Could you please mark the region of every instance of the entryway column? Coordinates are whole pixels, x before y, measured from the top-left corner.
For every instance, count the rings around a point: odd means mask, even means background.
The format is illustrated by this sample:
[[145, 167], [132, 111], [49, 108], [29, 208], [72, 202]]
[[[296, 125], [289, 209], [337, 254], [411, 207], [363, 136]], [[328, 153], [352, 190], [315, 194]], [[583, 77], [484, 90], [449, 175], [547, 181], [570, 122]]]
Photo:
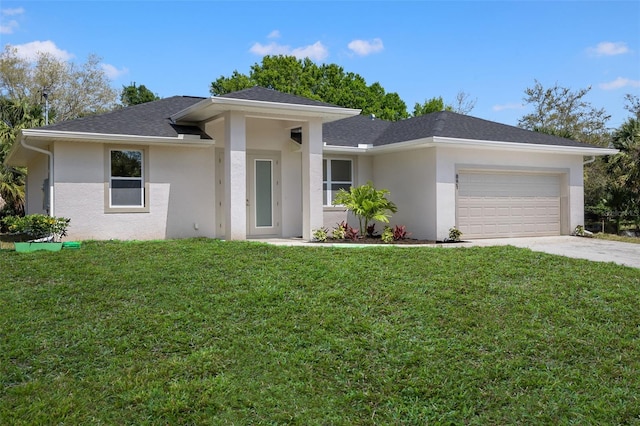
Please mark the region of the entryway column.
[[303, 220], [303, 239], [311, 240], [313, 230], [322, 228], [324, 220], [323, 215], [323, 189], [322, 150], [323, 146], [322, 135], [322, 121], [318, 119], [303, 123], [302, 130], [302, 198], [303, 204], [302, 208]]
[[244, 114], [232, 111], [225, 114], [225, 153], [224, 157], [225, 165], [225, 183], [224, 187], [226, 211], [226, 222], [225, 239], [230, 240], [245, 240], [247, 233], [246, 205], [247, 201], [246, 180], [246, 120]]

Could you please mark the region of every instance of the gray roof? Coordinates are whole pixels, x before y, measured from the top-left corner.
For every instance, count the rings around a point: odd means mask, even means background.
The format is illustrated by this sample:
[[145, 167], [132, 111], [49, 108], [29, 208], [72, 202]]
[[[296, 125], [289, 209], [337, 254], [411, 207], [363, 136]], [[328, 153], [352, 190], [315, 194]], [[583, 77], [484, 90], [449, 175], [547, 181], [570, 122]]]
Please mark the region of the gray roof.
[[[329, 145], [356, 147], [360, 144], [379, 146], [432, 137], [445, 137], [463, 139], [593, 148], [597, 147], [579, 142], [523, 129], [448, 111], [443, 111], [394, 122], [390, 122], [361, 115], [323, 124], [323, 140]], [[204, 139], [211, 139], [199, 127], [173, 124], [170, 116], [207, 98], [201, 97], [175, 96], [155, 101], [119, 109], [106, 113], [54, 124], [40, 128], [46, 130], [145, 136], [176, 137], [180, 134], [189, 134], [198, 135]], [[337, 107], [333, 105], [256, 86], [251, 88], [227, 94], [220, 97], [304, 105]]]
[[432, 137], [444, 137], [462, 139], [519, 143], [594, 148], [599, 147], [567, 139], [481, 119], [448, 111], [442, 111], [428, 114], [395, 122], [391, 122], [360, 116], [323, 124], [324, 140], [328, 145], [349, 146], [357, 146], [361, 143], [365, 143], [379, 146]]
[[169, 117], [173, 114], [205, 99], [201, 97], [174, 96], [155, 101], [119, 109], [109, 112], [54, 124], [39, 128], [45, 130], [111, 134], [120, 134], [142, 136], [177, 137], [178, 134], [196, 134], [207, 140], [211, 138], [195, 126], [185, 126], [173, 124]]
[[303, 97], [285, 93], [279, 91], [258, 86], [254, 86], [254, 87], [234, 92], [219, 96], [219, 97], [226, 98], [242, 99], [258, 101], [293, 104], [298, 105], [320, 106], [340, 108], [339, 106]]

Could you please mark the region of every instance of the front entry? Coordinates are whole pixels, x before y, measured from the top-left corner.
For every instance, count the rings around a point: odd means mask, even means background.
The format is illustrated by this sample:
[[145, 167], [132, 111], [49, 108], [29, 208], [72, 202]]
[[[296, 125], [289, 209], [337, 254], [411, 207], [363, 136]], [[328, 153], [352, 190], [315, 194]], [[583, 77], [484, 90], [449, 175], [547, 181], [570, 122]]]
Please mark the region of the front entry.
[[281, 236], [280, 167], [280, 153], [266, 153], [260, 154], [248, 153], [247, 158], [247, 225], [248, 237]]

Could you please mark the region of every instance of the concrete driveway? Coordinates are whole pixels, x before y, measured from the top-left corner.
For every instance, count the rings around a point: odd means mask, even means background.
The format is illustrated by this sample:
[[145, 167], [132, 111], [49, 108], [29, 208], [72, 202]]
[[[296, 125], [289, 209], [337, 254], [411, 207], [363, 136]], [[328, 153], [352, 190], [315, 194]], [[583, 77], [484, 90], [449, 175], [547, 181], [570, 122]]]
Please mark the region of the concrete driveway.
[[628, 243], [621, 242], [569, 236], [555, 236], [550, 237], [490, 239], [478, 240], [462, 243], [461, 246], [485, 246], [508, 245], [523, 248], [528, 248], [532, 250], [569, 257], [604, 262], [611, 262], [640, 269], [640, 244]]

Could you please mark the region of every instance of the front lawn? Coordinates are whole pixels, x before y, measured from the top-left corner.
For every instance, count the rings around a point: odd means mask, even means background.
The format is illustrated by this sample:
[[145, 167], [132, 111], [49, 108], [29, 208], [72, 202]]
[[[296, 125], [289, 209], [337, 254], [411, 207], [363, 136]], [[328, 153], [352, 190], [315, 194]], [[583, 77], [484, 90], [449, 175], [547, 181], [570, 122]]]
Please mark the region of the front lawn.
[[257, 243], [184, 240], [160, 242], [88, 242], [80, 249], [22, 254], [0, 249], [0, 424], [236, 424], [352, 425], [357, 424], [640, 424], [640, 269], [566, 258], [509, 247], [471, 248], [374, 248], [278, 247]]

